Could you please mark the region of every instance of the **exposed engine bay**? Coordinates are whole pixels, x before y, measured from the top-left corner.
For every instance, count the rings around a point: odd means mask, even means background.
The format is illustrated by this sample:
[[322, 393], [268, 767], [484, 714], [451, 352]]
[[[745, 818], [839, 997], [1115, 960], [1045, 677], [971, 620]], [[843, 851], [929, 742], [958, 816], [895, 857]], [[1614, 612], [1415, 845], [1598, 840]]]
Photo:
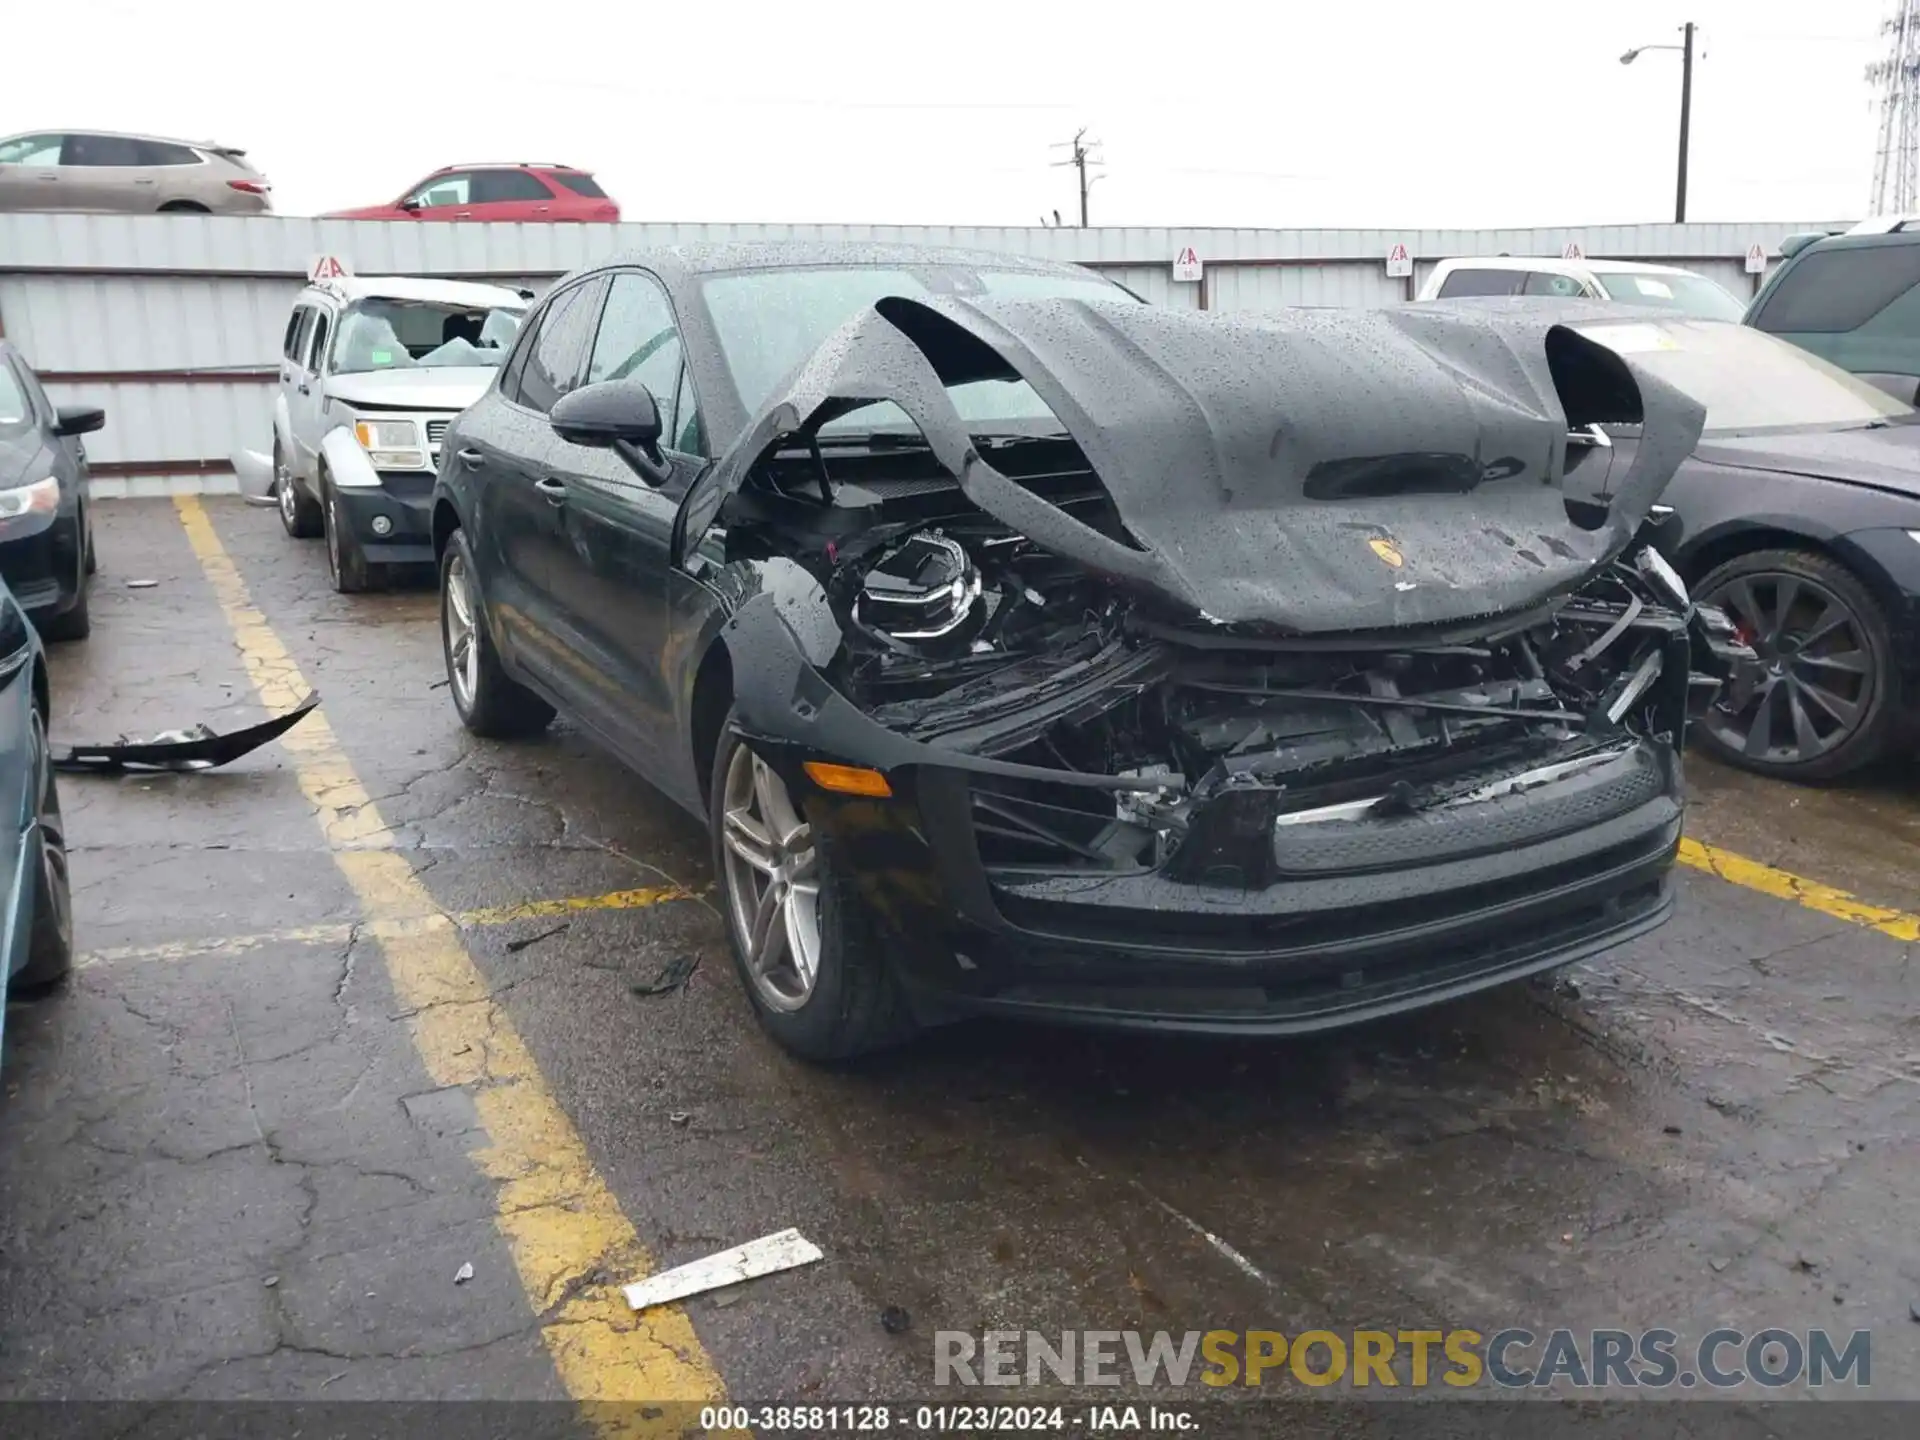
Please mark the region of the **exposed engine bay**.
[[[765, 412], [726, 487], [724, 546], [728, 562], [782, 559], [807, 572], [830, 639], [808, 658], [828, 687], [893, 736], [974, 763], [971, 818], [988, 869], [1159, 869], [1184, 880], [1269, 884], [1273, 873], [1220, 864], [1241, 831], [1283, 871], [1290, 847], [1270, 837], [1298, 826], [1297, 864], [1310, 871], [1336, 849], [1347, 866], [1418, 858], [1419, 826], [1351, 826], [1475, 808], [1476, 844], [1526, 843], [1536, 831], [1502, 819], [1502, 799], [1548, 783], [1567, 793], [1567, 824], [1581, 823], [1581, 784], [1621, 797], [1678, 791], [1673, 766], [1688, 714], [1702, 711], [1743, 649], [1723, 615], [1693, 604], [1641, 529], [1652, 501], [1699, 434], [1699, 408], [1595, 346], [1492, 333], [1424, 317], [1368, 322], [1434, 371], [1426, 387], [1402, 374], [1378, 419], [1324, 403], [1272, 428], [1299, 371], [1327, 358], [1373, 384], [1321, 320], [1224, 336], [1178, 317], [1130, 313], [1125, 359], [1077, 387], [1051, 366], [1093, 365], [1071, 339], [1119, 328], [1113, 316], [1073, 322], [1062, 310], [950, 308], [861, 321], [796, 384], [797, 400]], [[1032, 382], [1068, 432], [979, 434], [954, 414], [945, 385], [983, 375]], [[1174, 364], [1141, 365], [1135, 351], [1218, 355], [1223, 339], [1249, 370], [1270, 361], [1273, 400], [1192, 414]], [[1597, 505], [1561, 495], [1569, 430], [1600, 420], [1641, 427], [1631, 464]], [[742, 717], [772, 737], [820, 708], [767, 681], [763, 698], [742, 691]], [[873, 433], [840, 421], [877, 394], [898, 402], [920, 431]], [[1103, 423], [1087, 395], [1145, 375], [1123, 418]], [[1164, 423], [1130, 418], [1172, 395]], [[1142, 462], [1150, 452], [1182, 475], [1177, 485]]]

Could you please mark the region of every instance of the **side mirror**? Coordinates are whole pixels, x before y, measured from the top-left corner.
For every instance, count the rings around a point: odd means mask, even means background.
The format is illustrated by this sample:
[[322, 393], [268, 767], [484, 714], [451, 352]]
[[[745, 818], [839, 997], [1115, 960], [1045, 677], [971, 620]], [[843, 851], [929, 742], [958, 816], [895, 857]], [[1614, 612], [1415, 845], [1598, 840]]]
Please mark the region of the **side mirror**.
[[54, 434], [60, 437], [74, 437], [99, 430], [104, 427], [106, 416], [103, 408], [87, 406], [64, 406], [57, 408]]
[[410, 213], [418, 212], [422, 207], [422, 202], [416, 197], [410, 196], [400, 200], [397, 205], [398, 209]]
[[613, 449], [647, 483], [658, 487], [673, 475], [659, 448], [662, 428], [656, 401], [644, 383], [629, 377], [585, 386], [561, 396], [550, 411], [549, 422], [556, 435], [572, 444]]

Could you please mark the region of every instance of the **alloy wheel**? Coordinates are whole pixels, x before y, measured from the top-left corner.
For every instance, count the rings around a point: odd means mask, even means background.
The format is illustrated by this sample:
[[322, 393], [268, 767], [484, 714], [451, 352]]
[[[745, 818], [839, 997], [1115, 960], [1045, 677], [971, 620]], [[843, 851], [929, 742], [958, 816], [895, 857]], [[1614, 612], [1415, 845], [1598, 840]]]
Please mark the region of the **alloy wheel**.
[[289, 467], [282, 463], [276, 466], [275, 482], [279, 509], [285, 528], [290, 532], [296, 529], [298, 522], [295, 483]]
[[1703, 722], [1721, 745], [1754, 761], [1801, 765], [1827, 754], [1855, 734], [1870, 715], [1876, 682], [1873, 657], [1860, 619], [1843, 599], [1815, 579], [1790, 573], [1766, 571], [1733, 577], [1702, 599], [1727, 610], [1743, 641], [1755, 649], [1757, 660], [1734, 674]]
[[817, 982], [821, 948], [819, 862], [808, 824], [800, 817], [778, 775], [745, 745], [736, 745], [729, 759], [723, 799], [723, 842], [729, 917], [755, 990], [768, 1006], [783, 1011], [795, 1011], [808, 1003]]
[[471, 709], [478, 682], [479, 650], [476, 608], [469, 573], [463, 556], [456, 552], [448, 561], [444, 583], [443, 618], [449, 677], [457, 705], [463, 714]]
[[51, 912], [50, 921], [66, 950], [70, 952], [72, 937], [72, 914], [69, 864], [64, 825], [45, 722], [36, 706], [33, 719], [37, 794], [36, 813], [41, 835], [41, 863], [43, 890]]

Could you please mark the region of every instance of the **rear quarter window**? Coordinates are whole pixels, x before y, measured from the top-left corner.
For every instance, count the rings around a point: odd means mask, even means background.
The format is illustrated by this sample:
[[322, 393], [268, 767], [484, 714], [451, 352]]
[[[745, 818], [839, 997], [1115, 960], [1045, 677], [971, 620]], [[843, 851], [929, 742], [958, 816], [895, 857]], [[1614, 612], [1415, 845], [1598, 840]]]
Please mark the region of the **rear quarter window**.
[[570, 191], [585, 198], [606, 199], [606, 193], [592, 175], [576, 172], [550, 172], [551, 178]]

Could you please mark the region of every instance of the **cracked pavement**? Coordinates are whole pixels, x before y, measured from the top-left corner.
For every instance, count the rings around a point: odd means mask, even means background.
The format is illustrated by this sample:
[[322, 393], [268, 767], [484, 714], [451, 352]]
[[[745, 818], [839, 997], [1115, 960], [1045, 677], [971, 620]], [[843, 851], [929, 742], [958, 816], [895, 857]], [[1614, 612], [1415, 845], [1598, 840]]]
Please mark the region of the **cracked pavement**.
[[[846, 1400], [928, 1393], [934, 1329], [1622, 1326], [1873, 1329], [1875, 1393], [1920, 1398], [1909, 1305], [1920, 1298], [1920, 1246], [1902, 1198], [1920, 1164], [1920, 1048], [1909, 944], [1686, 870], [1678, 917], [1651, 937], [1576, 968], [1571, 986], [1519, 987], [1350, 1035], [1290, 1044], [1198, 1042], [967, 1025], [846, 1072], [818, 1072], [784, 1059], [754, 1029], [709, 902], [705, 836], [566, 725], [525, 746], [478, 743], [459, 730], [445, 692], [429, 591], [336, 597], [317, 546], [287, 541], [272, 514], [214, 501], [207, 509], [261, 611], [323, 696], [324, 712], [415, 874], [447, 914], [653, 885], [689, 896], [636, 908], [568, 911], [461, 931], [487, 989], [434, 1002], [508, 1016], [645, 1244], [663, 1266], [794, 1225], [825, 1249], [826, 1263], [688, 1303], [701, 1339], [737, 1399]], [[10, 1007], [0, 1109], [0, 1398], [562, 1398], [536, 1314], [494, 1222], [502, 1191], [474, 1156], [477, 1088], [435, 1084], [415, 1052], [380, 950], [279, 745], [217, 773], [64, 779], [80, 950], [100, 957], [51, 1000]], [[57, 740], [258, 718], [242, 665], [170, 504], [102, 505], [94, 638], [53, 652]], [[1908, 910], [1920, 892], [1920, 771], [1906, 763], [1849, 788], [1795, 791], [1694, 762], [1694, 837]], [[607, 1273], [542, 1287], [548, 1319], [582, 1287], [634, 1278]], [[692, 961], [687, 982], [652, 995], [634, 989]], [[904, 1334], [880, 1323], [888, 1306], [911, 1317]], [[164, 958], [114, 958], [173, 942]]]

